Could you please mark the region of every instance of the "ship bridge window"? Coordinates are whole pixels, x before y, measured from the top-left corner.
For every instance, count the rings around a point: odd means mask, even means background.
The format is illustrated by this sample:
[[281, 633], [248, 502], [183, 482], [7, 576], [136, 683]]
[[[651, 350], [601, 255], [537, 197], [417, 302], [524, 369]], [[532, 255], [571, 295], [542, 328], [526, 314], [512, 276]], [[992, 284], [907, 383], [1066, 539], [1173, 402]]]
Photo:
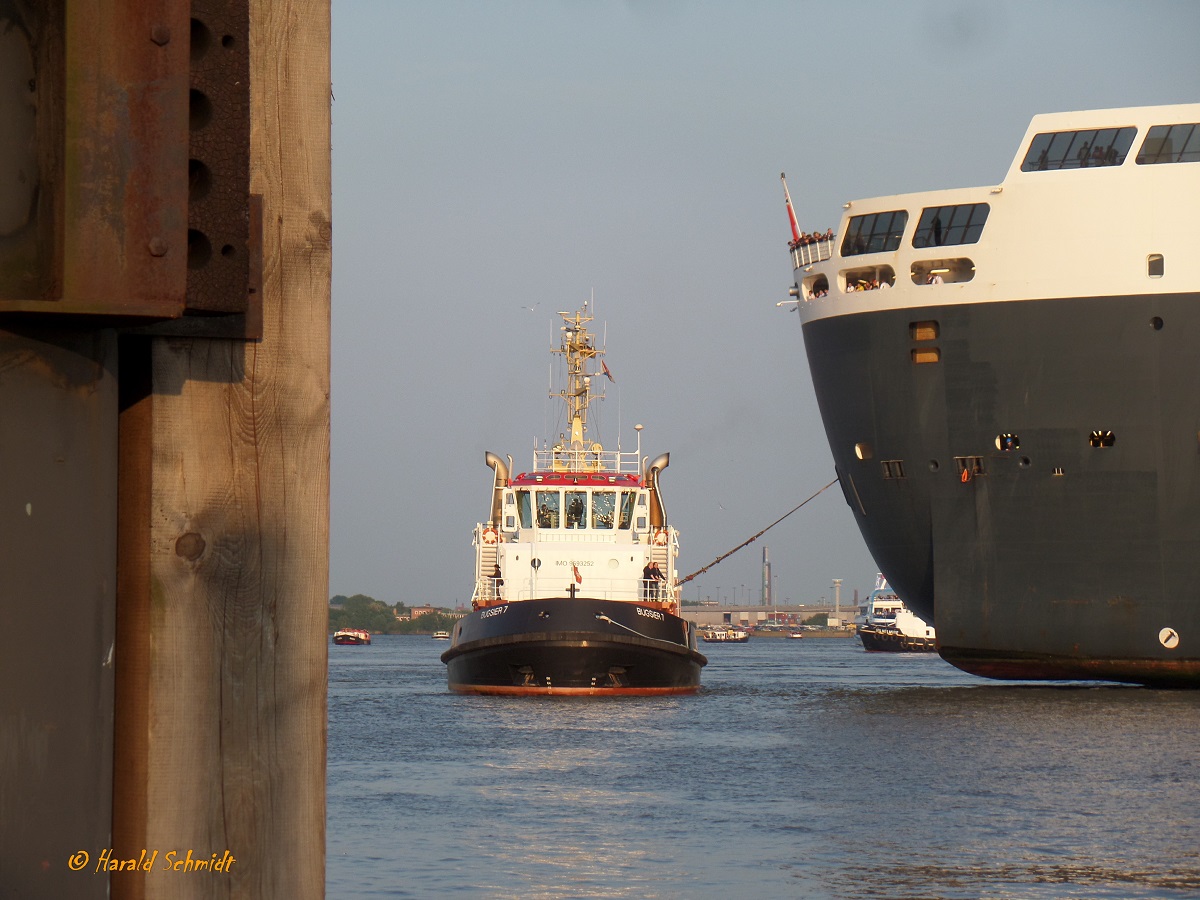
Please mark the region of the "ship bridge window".
[[531, 491], [525, 490], [517, 491], [517, 502], [521, 524], [522, 527], [527, 528], [532, 527], [533, 522], [532, 515]]
[[613, 529], [615, 523], [616, 491], [597, 491], [593, 493], [592, 500], [591, 527], [595, 529]]
[[903, 232], [907, 222], [908, 214], [904, 209], [851, 217], [842, 242], [840, 252], [843, 257], [870, 253], [894, 251], [899, 249]]
[[1123, 164], [1136, 134], [1136, 128], [1132, 127], [1041, 133], [1035, 136], [1021, 166], [1021, 171], [1026, 172], [1113, 166]]
[[560, 493], [556, 491], [547, 491], [541, 490], [536, 492], [537, 508], [537, 526], [545, 528], [558, 528], [560, 519]]
[[895, 270], [889, 265], [880, 265], [847, 270], [841, 273], [844, 286], [842, 290], [846, 293], [865, 291], [891, 287], [895, 280]]
[[565, 520], [567, 528], [584, 528], [587, 520], [587, 492], [576, 490], [566, 492], [566, 513]]
[[621, 491], [621, 498], [620, 513], [618, 525], [620, 529], [628, 530], [631, 526], [635, 504], [636, 492], [632, 491]]
[[910, 276], [913, 283], [917, 285], [935, 285], [945, 283], [959, 283], [971, 281], [975, 276], [975, 265], [969, 257], [915, 261], [911, 266]]
[[1161, 125], [1151, 127], [1136, 157], [1136, 164], [1141, 165], [1192, 162], [1200, 161], [1200, 122], [1187, 124]]
[[979, 203], [929, 208], [923, 210], [912, 240], [912, 246], [919, 249], [927, 247], [978, 243], [990, 209], [988, 203]]

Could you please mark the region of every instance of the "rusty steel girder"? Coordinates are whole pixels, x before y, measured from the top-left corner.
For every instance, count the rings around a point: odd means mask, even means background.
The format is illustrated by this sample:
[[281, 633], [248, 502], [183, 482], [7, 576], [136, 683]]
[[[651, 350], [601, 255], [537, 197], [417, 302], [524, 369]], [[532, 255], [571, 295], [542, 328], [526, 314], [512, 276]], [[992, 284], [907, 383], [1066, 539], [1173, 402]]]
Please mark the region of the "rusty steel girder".
[[[249, 182], [249, 32], [246, 0], [0, 0], [0, 313], [47, 313], [121, 318], [116, 324], [225, 315], [246, 319], [258, 297]], [[241, 334], [246, 327], [226, 322], [219, 331]]]

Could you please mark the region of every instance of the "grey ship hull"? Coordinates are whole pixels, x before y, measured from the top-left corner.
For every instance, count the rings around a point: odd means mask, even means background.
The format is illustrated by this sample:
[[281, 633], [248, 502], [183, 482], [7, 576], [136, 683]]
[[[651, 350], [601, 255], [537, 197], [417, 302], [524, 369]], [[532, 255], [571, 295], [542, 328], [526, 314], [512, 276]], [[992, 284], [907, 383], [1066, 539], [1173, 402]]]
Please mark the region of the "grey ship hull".
[[[1200, 687], [1200, 294], [1189, 293], [968, 304], [839, 315], [805, 323], [804, 336], [812, 377], [843, 491], [875, 560], [909, 608], [936, 626], [941, 656], [966, 671], [992, 677], [1028, 679], [1096, 679]], [[937, 338], [916, 341], [911, 325], [936, 321]], [[917, 365], [913, 353], [937, 348], [939, 361]]]

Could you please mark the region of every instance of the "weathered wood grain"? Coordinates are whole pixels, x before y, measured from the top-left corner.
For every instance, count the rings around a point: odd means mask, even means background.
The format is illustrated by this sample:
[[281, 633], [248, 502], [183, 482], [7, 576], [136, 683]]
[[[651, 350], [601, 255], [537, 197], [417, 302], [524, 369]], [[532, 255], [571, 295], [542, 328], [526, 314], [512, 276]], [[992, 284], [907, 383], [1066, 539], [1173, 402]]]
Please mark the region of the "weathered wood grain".
[[[262, 342], [153, 337], [149, 581], [149, 674], [146, 689], [145, 846], [161, 850], [157, 867], [136, 885], [114, 878], [114, 896], [183, 897], [307, 898], [324, 896], [329, 426], [329, 326], [331, 257], [329, 0], [251, 0], [251, 191], [264, 197]], [[237, 859], [227, 874], [164, 871], [163, 852], [173, 849], [206, 860], [227, 850]]]

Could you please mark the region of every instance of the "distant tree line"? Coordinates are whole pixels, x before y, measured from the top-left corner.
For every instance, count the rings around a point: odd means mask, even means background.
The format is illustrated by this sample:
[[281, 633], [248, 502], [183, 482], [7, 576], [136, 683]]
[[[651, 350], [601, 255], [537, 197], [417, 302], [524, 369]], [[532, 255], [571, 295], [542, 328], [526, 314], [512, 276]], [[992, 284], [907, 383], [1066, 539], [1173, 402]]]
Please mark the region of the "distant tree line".
[[396, 615], [411, 616], [411, 611], [403, 602], [390, 606], [367, 595], [357, 594], [352, 596], [336, 595], [330, 599], [329, 620], [329, 629], [331, 633], [343, 628], [359, 628], [373, 633], [392, 634], [430, 633], [440, 630], [450, 631], [457, 620], [453, 616], [436, 612], [423, 615], [413, 620], [401, 621]]

